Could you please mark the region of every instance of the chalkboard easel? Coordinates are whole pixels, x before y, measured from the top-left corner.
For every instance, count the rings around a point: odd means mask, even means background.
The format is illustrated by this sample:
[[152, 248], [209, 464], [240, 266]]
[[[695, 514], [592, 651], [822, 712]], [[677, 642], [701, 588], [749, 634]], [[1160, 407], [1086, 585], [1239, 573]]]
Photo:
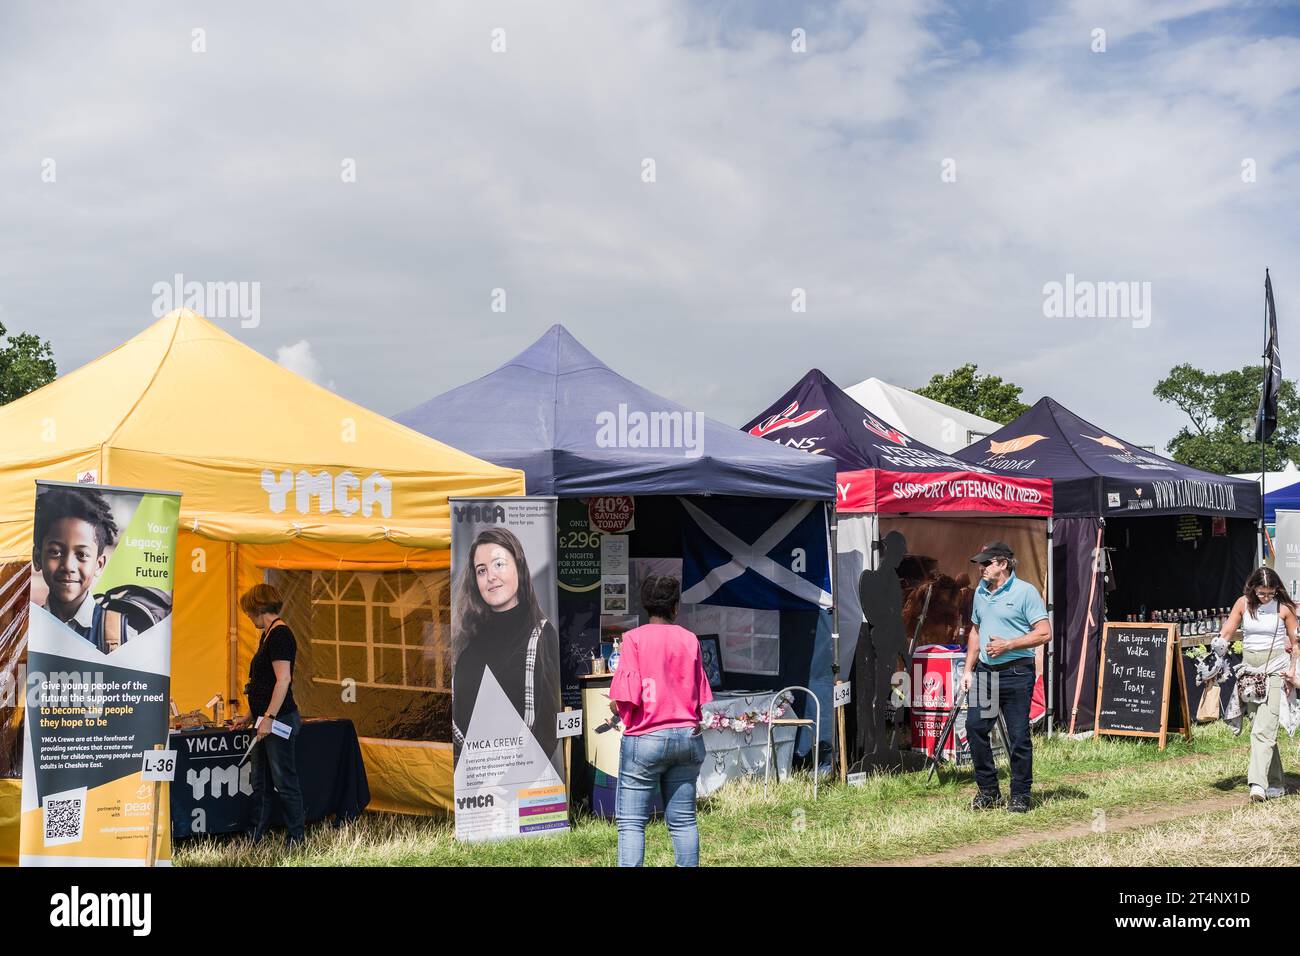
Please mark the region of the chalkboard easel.
[[1160, 751], [1165, 748], [1168, 734], [1180, 732], [1190, 741], [1192, 727], [1183, 670], [1179, 656], [1178, 626], [1173, 623], [1142, 623], [1106, 622], [1103, 626], [1098, 675], [1098, 689], [1094, 733], [1099, 738], [1102, 734], [1158, 738]]

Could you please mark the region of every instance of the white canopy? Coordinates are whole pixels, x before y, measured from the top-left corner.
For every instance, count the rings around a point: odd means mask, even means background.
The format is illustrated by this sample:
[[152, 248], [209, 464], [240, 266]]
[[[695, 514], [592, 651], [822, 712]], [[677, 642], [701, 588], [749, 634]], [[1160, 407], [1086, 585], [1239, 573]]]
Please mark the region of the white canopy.
[[914, 392], [871, 377], [847, 389], [847, 394], [874, 415], [924, 443], [946, 453], [953, 453], [998, 430], [1000, 424], [922, 396]]
[[[1288, 461], [1283, 471], [1265, 472], [1264, 494], [1269, 494], [1282, 488], [1288, 487], [1300, 481], [1300, 471], [1293, 462]], [[1251, 480], [1258, 482], [1261, 473], [1257, 471], [1251, 473], [1234, 474], [1233, 477]]]

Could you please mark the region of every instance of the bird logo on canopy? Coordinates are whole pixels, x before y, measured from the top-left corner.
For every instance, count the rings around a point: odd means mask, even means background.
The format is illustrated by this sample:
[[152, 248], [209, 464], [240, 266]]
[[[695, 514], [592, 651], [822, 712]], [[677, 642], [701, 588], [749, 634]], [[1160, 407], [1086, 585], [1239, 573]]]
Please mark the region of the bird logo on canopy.
[[863, 420], [864, 426], [879, 437], [898, 445], [906, 446], [910, 444], [911, 439], [896, 428], [890, 427], [871, 416], [865, 416]]
[[785, 429], [800, 427], [823, 415], [826, 409], [812, 409], [799, 414], [799, 401], [794, 401], [781, 412], [761, 421], [749, 430], [749, 434], [758, 437], [764, 437], [770, 433]]
[[1122, 451], [1127, 451], [1127, 447], [1109, 435], [1103, 435], [1099, 437], [1084, 435], [1083, 437], [1087, 438], [1104, 446], [1116, 449]]
[[1048, 436], [1034, 434], [1021, 436], [1003, 441], [990, 441], [989, 449], [991, 454], [1003, 455], [1023, 450], [1041, 441], [1046, 440]]

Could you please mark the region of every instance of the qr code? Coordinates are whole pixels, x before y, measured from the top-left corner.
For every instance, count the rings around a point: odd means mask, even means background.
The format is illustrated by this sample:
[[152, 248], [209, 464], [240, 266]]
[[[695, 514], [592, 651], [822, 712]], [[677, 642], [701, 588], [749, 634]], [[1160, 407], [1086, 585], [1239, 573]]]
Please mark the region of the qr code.
[[82, 840], [85, 811], [85, 794], [75, 792], [48, 796], [43, 803], [44, 841], [46, 846], [78, 842]]

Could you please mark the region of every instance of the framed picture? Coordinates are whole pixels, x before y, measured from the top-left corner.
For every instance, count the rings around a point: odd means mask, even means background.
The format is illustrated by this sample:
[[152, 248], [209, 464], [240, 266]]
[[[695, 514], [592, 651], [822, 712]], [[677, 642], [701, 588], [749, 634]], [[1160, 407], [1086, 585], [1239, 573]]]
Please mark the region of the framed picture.
[[700, 645], [704, 669], [711, 689], [717, 691], [722, 689], [724, 673], [723, 669], [719, 635], [713, 634], [700, 634], [698, 638]]

